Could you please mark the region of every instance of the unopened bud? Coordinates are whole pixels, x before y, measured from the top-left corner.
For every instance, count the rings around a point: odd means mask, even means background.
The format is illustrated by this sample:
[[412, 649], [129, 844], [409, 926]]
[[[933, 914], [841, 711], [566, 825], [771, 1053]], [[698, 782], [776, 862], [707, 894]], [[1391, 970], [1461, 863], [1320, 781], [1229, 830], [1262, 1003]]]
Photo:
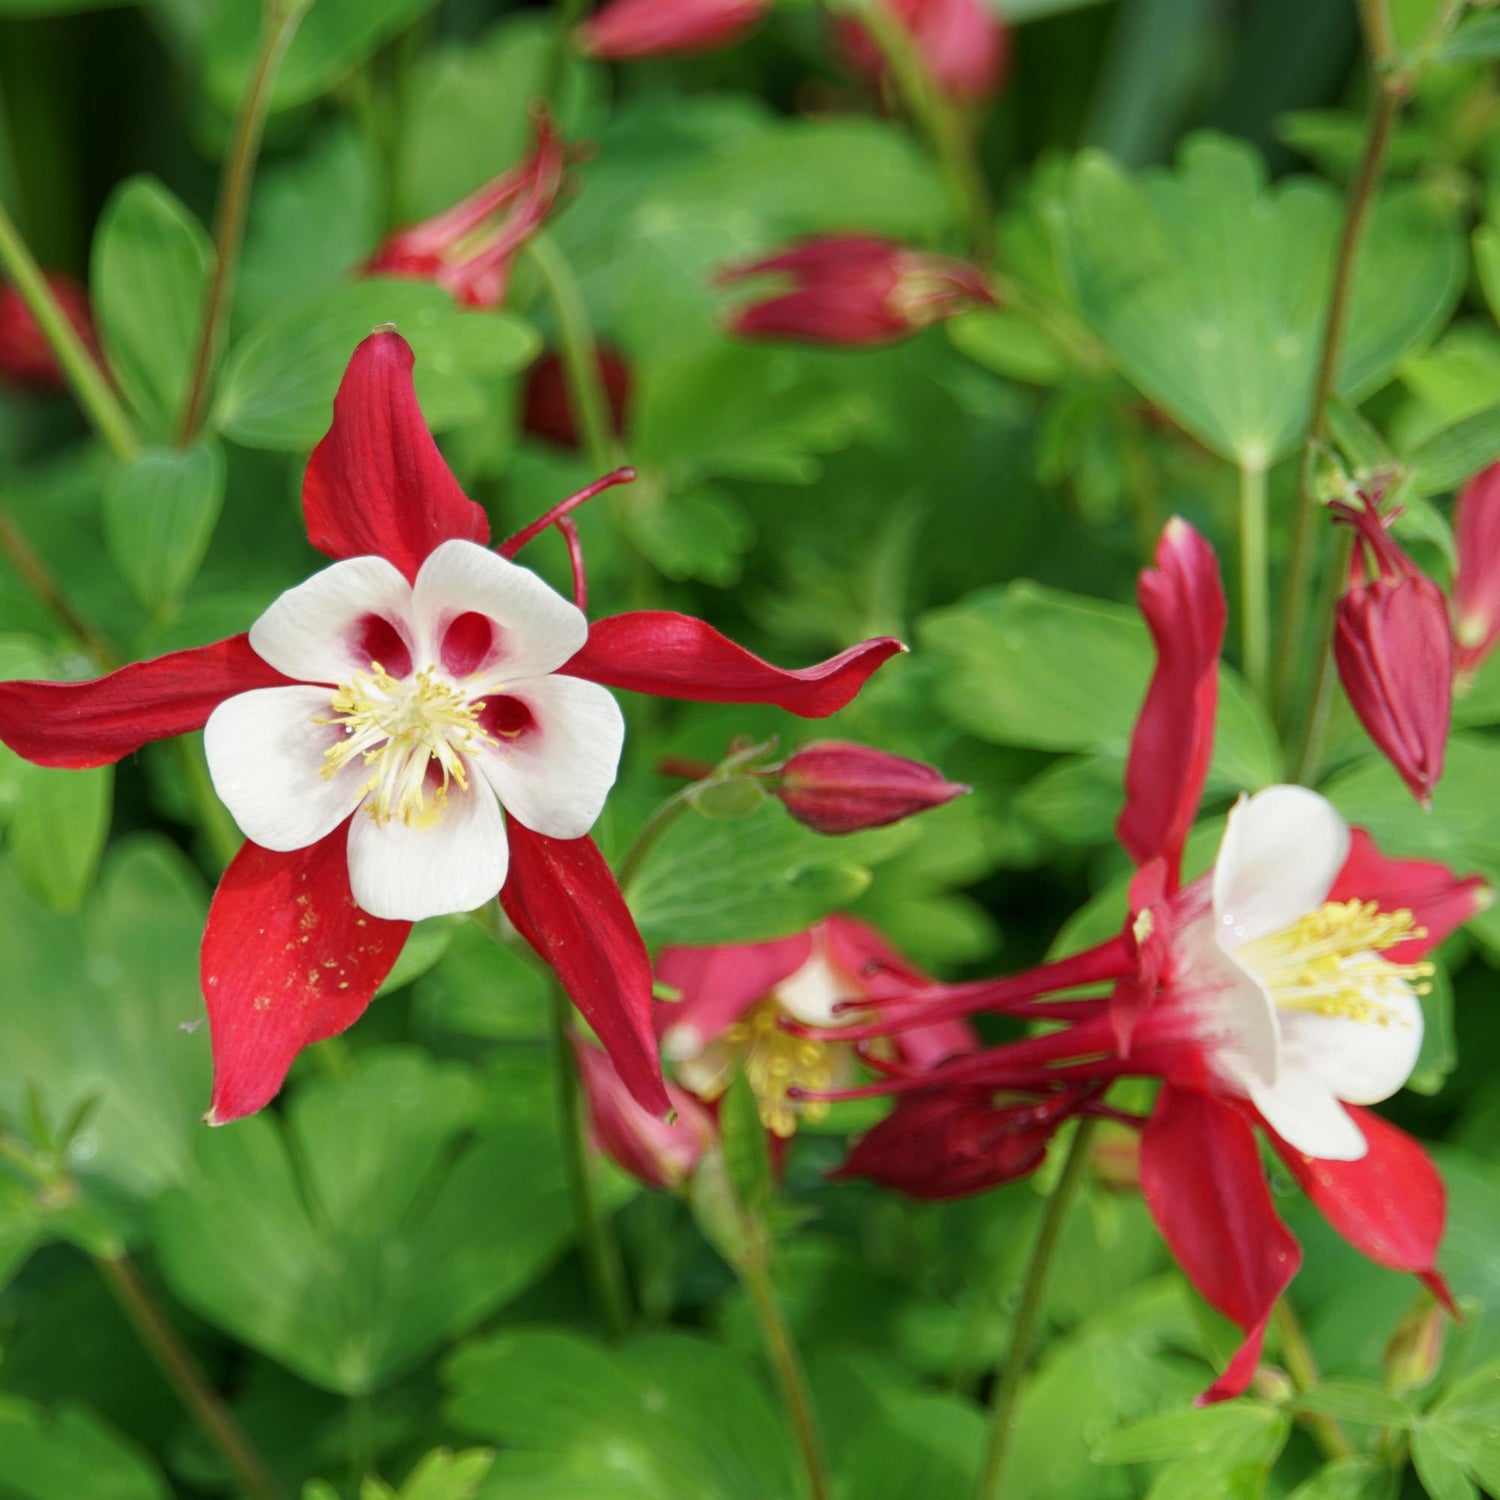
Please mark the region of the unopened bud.
[[1455, 665], [1462, 691], [1500, 639], [1500, 464], [1494, 464], [1468, 482], [1460, 493], [1455, 513], [1455, 539], [1458, 557], [1453, 603], [1453, 631], [1456, 649]]
[[946, 803], [971, 788], [948, 780], [932, 766], [855, 743], [831, 740], [816, 742], [799, 750], [784, 764], [775, 791], [795, 819], [824, 834], [841, 834], [883, 826]]
[[1385, 1349], [1382, 1365], [1385, 1386], [1392, 1394], [1403, 1395], [1427, 1385], [1435, 1376], [1441, 1363], [1449, 1317], [1437, 1300], [1424, 1290], [1420, 1292], [1410, 1308], [1402, 1317]]
[[[24, 300], [12, 285], [0, 286], [0, 379], [23, 389], [42, 391], [62, 388], [68, 383], [52, 349]], [[45, 277], [55, 300], [87, 348], [97, 357], [97, 343], [91, 319], [87, 295], [81, 284], [64, 273], [48, 272]]]
[[[958, 103], [974, 103], [995, 95], [1003, 81], [1009, 50], [1008, 32], [999, 15], [983, 0], [873, 0], [888, 10], [894, 20], [907, 31], [915, 48], [940, 91]], [[849, 19], [839, 22], [839, 37], [850, 67], [875, 83], [885, 82], [887, 62], [883, 51], [859, 20]]]
[[1098, 1182], [1109, 1191], [1139, 1193], [1141, 1184], [1140, 1167], [1140, 1138], [1137, 1131], [1110, 1121], [1100, 1121], [1096, 1128], [1089, 1152], [1089, 1163]]
[[768, 8], [769, 0], [610, 0], [579, 31], [579, 46], [585, 54], [606, 60], [619, 61], [661, 56], [689, 56], [735, 44], [757, 24]]

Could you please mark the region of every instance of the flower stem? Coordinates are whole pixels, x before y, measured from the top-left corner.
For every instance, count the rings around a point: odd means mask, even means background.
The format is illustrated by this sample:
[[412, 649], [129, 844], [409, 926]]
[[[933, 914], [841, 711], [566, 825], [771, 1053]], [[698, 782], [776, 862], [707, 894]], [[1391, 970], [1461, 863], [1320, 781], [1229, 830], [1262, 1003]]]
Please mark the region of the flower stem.
[[1263, 700], [1268, 686], [1269, 652], [1269, 598], [1267, 496], [1267, 478], [1265, 466], [1242, 457], [1239, 466], [1239, 499], [1242, 665], [1248, 683], [1254, 693]]
[[0, 204], [0, 262], [57, 359], [91, 425], [120, 463], [129, 463], [137, 454], [140, 446], [131, 423], [102, 370], [63, 311], [4, 206]]
[[994, 249], [994, 214], [990, 190], [975, 149], [973, 137], [953, 102], [945, 95], [928, 68], [909, 31], [884, 0], [847, 0], [836, 9], [854, 15], [880, 50], [906, 108], [926, 139], [939, 167], [961, 223], [965, 226], [972, 256], [984, 268], [992, 262]]
[[123, 1253], [93, 1256], [94, 1265], [150, 1355], [210, 1443], [219, 1451], [250, 1500], [281, 1500], [281, 1491], [264, 1461], [225, 1402], [212, 1387], [202, 1369], [158, 1305], [128, 1256]]
[[259, 44], [236, 116], [216, 202], [213, 234], [215, 260], [204, 304], [187, 398], [177, 432], [178, 446], [186, 447], [195, 440], [206, 416], [216, 362], [240, 254], [250, 194], [273, 85], [280, 65], [311, 0], [264, 0]]
[[807, 1485], [808, 1500], [828, 1500], [832, 1492], [811, 1398], [798, 1350], [781, 1312], [769, 1272], [767, 1252], [763, 1240], [734, 1264], [751, 1302], [799, 1452]]
[[[1320, 1376], [1312, 1350], [1295, 1312], [1288, 1300], [1284, 1297], [1277, 1302], [1273, 1315], [1284, 1364], [1299, 1394], [1313, 1389], [1319, 1384]], [[1299, 1419], [1330, 1461], [1356, 1457], [1356, 1449], [1336, 1419], [1321, 1413], [1302, 1413]]]
[[[1290, 716], [1296, 666], [1305, 631], [1307, 598], [1315, 540], [1317, 458], [1328, 431], [1328, 404], [1333, 393], [1353, 289], [1355, 268], [1384, 166], [1393, 128], [1410, 87], [1410, 80], [1398, 71], [1388, 0], [1361, 0], [1360, 6], [1375, 92], [1360, 162], [1348, 190], [1326, 316], [1304, 450], [1286, 574], [1282, 629], [1276, 669], [1276, 706], [1284, 727]], [[1328, 631], [1316, 634], [1319, 652], [1326, 656], [1331, 617]], [[1315, 723], [1316, 712], [1309, 712], [1308, 725]]]
[[573, 1200], [580, 1241], [594, 1294], [611, 1338], [618, 1341], [627, 1334], [630, 1321], [622, 1264], [612, 1228], [599, 1203], [588, 1146], [583, 1101], [577, 1065], [568, 1036], [571, 1013], [568, 1000], [558, 986], [551, 985], [552, 1036], [556, 1076], [559, 1135]]
[[638, 831], [619, 863], [617, 871], [617, 881], [623, 894], [628, 897], [631, 888], [650, 854], [660, 839], [691, 805], [690, 794], [699, 787], [696, 782], [674, 793], [655, 809]]
[[988, 1440], [975, 1500], [1002, 1500], [1004, 1471], [1015, 1424], [1022, 1377], [1044, 1302], [1046, 1287], [1062, 1226], [1080, 1183], [1095, 1122], [1091, 1119], [1080, 1119], [1060, 1176], [1045, 1209], [1023, 1282], [1012, 1328], [1008, 1358], [999, 1376], [992, 1398]]

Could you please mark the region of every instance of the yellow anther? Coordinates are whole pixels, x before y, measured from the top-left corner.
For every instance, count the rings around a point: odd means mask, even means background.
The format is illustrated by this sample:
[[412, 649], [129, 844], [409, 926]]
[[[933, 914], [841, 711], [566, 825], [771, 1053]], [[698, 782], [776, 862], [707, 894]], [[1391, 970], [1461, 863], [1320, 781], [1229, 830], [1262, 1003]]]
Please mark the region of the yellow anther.
[[762, 1125], [784, 1139], [795, 1134], [799, 1117], [814, 1123], [826, 1117], [830, 1108], [826, 1101], [789, 1099], [791, 1089], [818, 1091], [830, 1088], [834, 1082], [834, 1055], [829, 1044], [791, 1034], [780, 1028], [781, 1009], [772, 997], [756, 1004], [723, 1033], [722, 1040], [739, 1058], [756, 1099]]

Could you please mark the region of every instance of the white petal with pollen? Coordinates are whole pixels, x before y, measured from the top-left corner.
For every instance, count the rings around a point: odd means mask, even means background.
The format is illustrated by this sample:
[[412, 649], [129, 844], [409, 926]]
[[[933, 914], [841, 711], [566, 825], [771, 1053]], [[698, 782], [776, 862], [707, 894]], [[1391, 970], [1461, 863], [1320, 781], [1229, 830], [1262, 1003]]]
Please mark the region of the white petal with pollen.
[[378, 824], [363, 807], [349, 825], [348, 856], [351, 890], [357, 904], [372, 915], [393, 920], [412, 920], [470, 911], [493, 899], [503, 886], [508, 866], [508, 846], [502, 816], [493, 794], [481, 779], [471, 775], [467, 792], [450, 784], [446, 805], [426, 827], [393, 819]]
[[1183, 928], [1177, 938], [1178, 972], [1174, 987], [1195, 1013], [1197, 1034], [1208, 1048], [1220, 1075], [1247, 1093], [1252, 1083], [1274, 1084], [1280, 1068], [1280, 1024], [1274, 1003], [1265, 986], [1221, 947], [1215, 937], [1212, 913], [1207, 912]]
[[1299, 1151], [1328, 1160], [1348, 1161], [1361, 1159], [1368, 1149], [1362, 1132], [1326, 1084], [1314, 1074], [1284, 1065], [1275, 1087], [1253, 1086], [1249, 1096], [1274, 1131]]
[[1287, 1066], [1316, 1077], [1340, 1099], [1357, 1104], [1375, 1104], [1391, 1096], [1405, 1084], [1416, 1064], [1423, 1038], [1423, 1016], [1418, 999], [1407, 984], [1393, 978], [1371, 992], [1371, 999], [1387, 1010], [1384, 1020], [1359, 1019], [1288, 1010], [1282, 1013], [1283, 1053]]
[[1286, 928], [1323, 903], [1349, 852], [1349, 831], [1341, 816], [1326, 799], [1303, 787], [1278, 784], [1239, 802], [1231, 812], [1213, 871], [1213, 908], [1220, 921], [1219, 938], [1230, 947]]
[[535, 724], [513, 739], [501, 738], [497, 745], [485, 745], [477, 762], [507, 811], [534, 832], [562, 840], [582, 837], [593, 826], [615, 781], [624, 735], [623, 715], [609, 691], [596, 684], [565, 676], [552, 676], [522, 683], [514, 695], [534, 715]]
[[410, 614], [412, 588], [396, 567], [381, 556], [368, 556], [339, 561], [279, 596], [248, 632], [251, 646], [262, 659], [287, 676], [302, 682], [340, 684], [348, 682], [354, 670], [369, 671], [371, 663], [354, 648], [359, 620], [374, 613], [397, 626], [405, 624]]
[[286, 851], [310, 846], [335, 828], [359, 804], [366, 775], [358, 759], [328, 780], [321, 773], [325, 763], [324, 750], [340, 738], [338, 727], [314, 722], [332, 715], [330, 690], [322, 687], [297, 685], [254, 690], [225, 700], [213, 711], [205, 727], [205, 751], [214, 788], [245, 836], [269, 850]]
[[585, 616], [534, 573], [471, 541], [451, 540], [437, 547], [420, 568], [413, 590], [413, 615], [420, 641], [420, 666], [435, 664], [443, 630], [451, 620], [469, 611], [486, 616], [499, 627], [501, 653], [497, 663], [483, 671], [485, 681], [508, 682], [550, 674], [569, 660], [585, 643], [589, 631]]

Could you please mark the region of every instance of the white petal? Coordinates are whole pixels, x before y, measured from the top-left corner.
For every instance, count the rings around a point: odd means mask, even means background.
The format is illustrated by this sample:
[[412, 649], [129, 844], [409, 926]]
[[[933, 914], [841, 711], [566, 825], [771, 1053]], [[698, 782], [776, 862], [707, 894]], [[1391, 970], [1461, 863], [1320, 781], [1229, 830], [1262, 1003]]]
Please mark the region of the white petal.
[[413, 588], [413, 612], [420, 643], [421, 666], [439, 665], [443, 638], [449, 625], [462, 614], [475, 613], [486, 617], [498, 628], [494, 655], [474, 669], [473, 675], [484, 682], [507, 682], [549, 674], [568, 661], [585, 643], [588, 633], [587, 619], [577, 608], [529, 570], [507, 560], [479, 544], [463, 540], [449, 540], [434, 550], [422, 565]]
[[1371, 998], [1386, 1011], [1385, 1020], [1359, 1020], [1310, 1012], [1288, 1011], [1281, 1014], [1285, 1066], [1316, 1077], [1341, 1100], [1357, 1104], [1374, 1104], [1391, 1096], [1405, 1084], [1416, 1064], [1423, 1038], [1423, 1015], [1419, 1001], [1406, 982], [1393, 978], [1371, 993]]
[[314, 722], [332, 713], [330, 689], [299, 685], [255, 690], [226, 699], [213, 711], [205, 727], [205, 750], [215, 790], [246, 837], [265, 848], [282, 852], [309, 846], [333, 830], [359, 804], [365, 779], [358, 761], [327, 780], [322, 776], [325, 749], [342, 737], [338, 726]]
[[[368, 556], [339, 561], [279, 596], [249, 630], [250, 646], [275, 669], [298, 681], [337, 684], [348, 682], [353, 670], [370, 670], [371, 658], [361, 647], [361, 621], [374, 614], [396, 628], [410, 649], [410, 585], [395, 566], [382, 557]], [[381, 664], [396, 676], [406, 675], [389, 661]]]
[[424, 827], [392, 819], [379, 824], [363, 807], [350, 824], [348, 853], [351, 888], [356, 903], [371, 915], [392, 920], [414, 920], [474, 910], [494, 898], [502, 887], [508, 867], [508, 846], [501, 812], [489, 787], [472, 776], [467, 791], [451, 784], [446, 805], [434, 821]]
[[1285, 1066], [1275, 1086], [1255, 1085], [1250, 1090], [1250, 1098], [1273, 1129], [1294, 1148], [1309, 1155], [1329, 1160], [1348, 1161], [1362, 1159], [1368, 1148], [1361, 1131], [1328, 1087], [1314, 1075]]
[[1280, 1027], [1272, 996], [1256, 977], [1225, 952], [1216, 939], [1212, 911], [1205, 909], [1198, 917], [1185, 923], [1175, 936], [1176, 971], [1172, 986], [1174, 998], [1193, 1011], [1197, 1032], [1219, 1075], [1247, 1094], [1254, 1084], [1271, 1085], [1277, 1078], [1281, 1064]]
[[830, 963], [818, 947], [804, 965], [774, 987], [773, 993], [782, 1010], [802, 1024], [823, 1027], [847, 1024], [860, 1018], [853, 1015], [835, 1015], [834, 1006], [840, 1001], [859, 998], [860, 991], [850, 978]]
[[1213, 907], [1220, 923], [1220, 939], [1228, 948], [1287, 927], [1323, 903], [1348, 854], [1350, 830], [1328, 800], [1301, 786], [1277, 785], [1242, 800], [1232, 809], [1213, 872]]
[[612, 695], [599, 685], [566, 676], [549, 676], [519, 683], [511, 697], [527, 705], [534, 723], [514, 738], [500, 737], [495, 745], [486, 745], [477, 757], [484, 774], [508, 812], [533, 831], [559, 839], [581, 838], [593, 825], [615, 780], [624, 736], [624, 718]]

